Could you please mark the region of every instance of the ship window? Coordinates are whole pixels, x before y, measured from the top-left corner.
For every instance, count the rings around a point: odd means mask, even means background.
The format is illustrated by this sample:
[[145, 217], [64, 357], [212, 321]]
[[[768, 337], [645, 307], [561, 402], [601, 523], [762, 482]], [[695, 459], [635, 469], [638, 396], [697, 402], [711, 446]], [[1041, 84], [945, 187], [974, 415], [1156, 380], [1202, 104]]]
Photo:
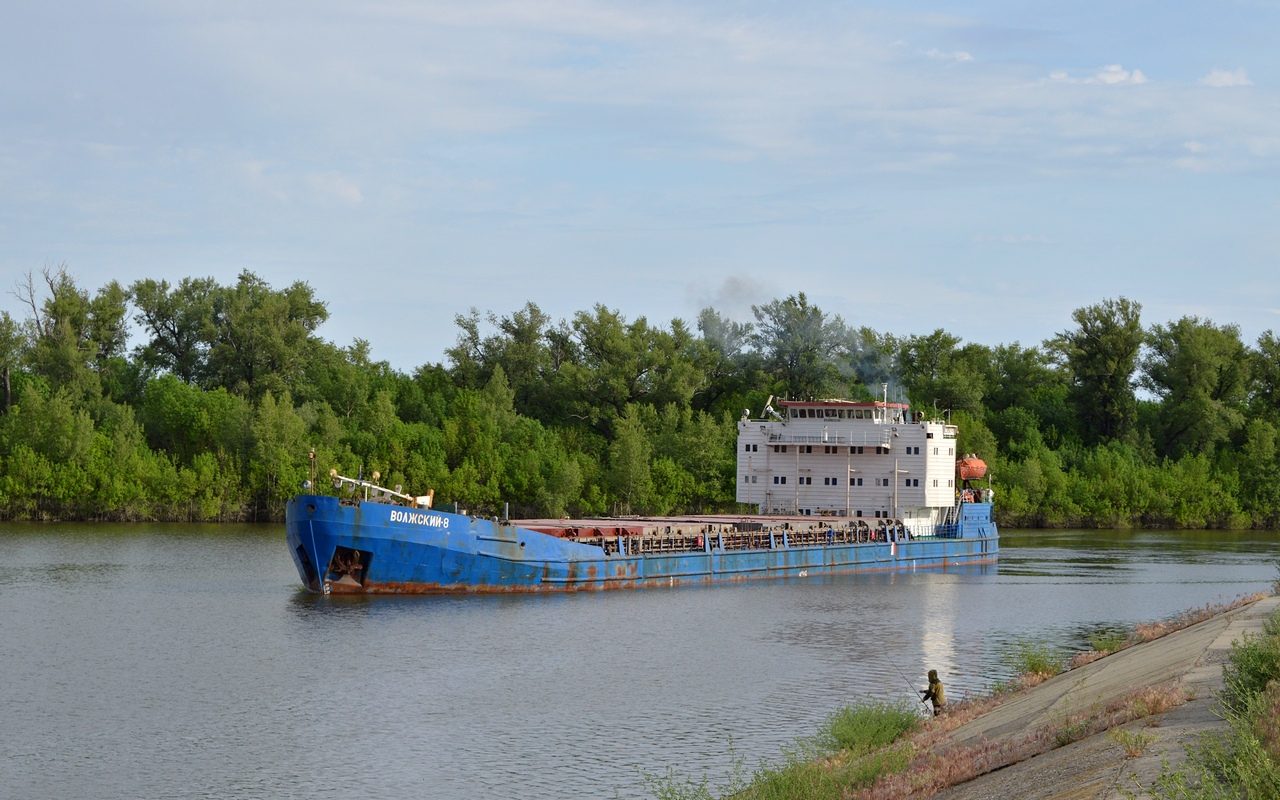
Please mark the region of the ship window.
[[838, 412], [838, 418], [840, 419], [844, 419], [845, 417], [845, 410], [841, 409]]
[[751, 477], [751, 483], [755, 484], [756, 482], [757, 484], [757, 476], [753, 475]]
[[788, 481], [787, 480], [786, 476], [782, 476], [780, 479], [780, 483], [784, 484]]
[[860, 517], [859, 518], [863, 516], [862, 512], [860, 509], [856, 511], [856, 517]]
[[913, 479], [913, 486], [918, 488], [919, 484], [919, 479]]
[[949, 455], [954, 455], [954, 448], [949, 448]]
[[790, 415], [792, 418], [796, 418], [800, 415], [798, 415], [798, 411], [795, 409], [791, 409], [790, 411]]
[[905, 484], [903, 484], [907, 487], [911, 487], [911, 479], [905, 479]]
[[863, 479], [860, 477], [856, 479], [857, 481], [857, 486], [862, 486], [863, 484]]
[[939, 480], [935, 479], [933, 481], [933, 487], [936, 488], [938, 487], [938, 481]]
[[935, 438], [932, 432], [927, 432], [926, 434], [926, 438], [929, 439]]
[[805, 452], [807, 454], [813, 453], [813, 449], [811, 445], [807, 446], [806, 445]]
[[953, 485], [953, 480], [948, 480], [948, 487], [952, 487]]

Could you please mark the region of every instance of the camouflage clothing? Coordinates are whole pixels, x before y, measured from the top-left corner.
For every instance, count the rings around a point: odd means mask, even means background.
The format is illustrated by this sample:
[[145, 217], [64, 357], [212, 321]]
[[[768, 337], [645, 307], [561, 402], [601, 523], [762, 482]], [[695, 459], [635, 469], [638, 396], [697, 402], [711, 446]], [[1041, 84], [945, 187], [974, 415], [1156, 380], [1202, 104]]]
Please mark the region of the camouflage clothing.
[[926, 700], [931, 701], [935, 717], [939, 714], [946, 702], [943, 684], [939, 681], [937, 670], [929, 670], [928, 675], [929, 682], [927, 691], [922, 693], [922, 700]]

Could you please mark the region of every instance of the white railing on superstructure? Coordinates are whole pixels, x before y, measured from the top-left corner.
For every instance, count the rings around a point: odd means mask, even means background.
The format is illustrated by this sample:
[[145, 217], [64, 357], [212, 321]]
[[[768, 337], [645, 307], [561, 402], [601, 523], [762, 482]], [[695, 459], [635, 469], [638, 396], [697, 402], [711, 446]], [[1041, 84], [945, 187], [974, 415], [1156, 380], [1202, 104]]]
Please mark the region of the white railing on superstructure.
[[869, 435], [864, 432], [863, 436], [834, 434], [806, 435], [774, 433], [768, 434], [767, 442], [778, 444], [817, 444], [834, 445], [873, 446], [890, 447], [892, 442], [892, 432], [889, 428], [878, 432], [878, 436]]

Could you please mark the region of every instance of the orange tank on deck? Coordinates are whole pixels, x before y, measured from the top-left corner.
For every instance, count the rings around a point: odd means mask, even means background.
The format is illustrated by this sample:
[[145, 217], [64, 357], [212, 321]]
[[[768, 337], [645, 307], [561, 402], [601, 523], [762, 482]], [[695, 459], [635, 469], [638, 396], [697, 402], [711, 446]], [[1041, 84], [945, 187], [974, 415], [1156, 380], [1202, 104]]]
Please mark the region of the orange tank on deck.
[[957, 470], [959, 478], [964, 481], [974, 480], [978, 480], [984, 477], [987, 469], [986, 463], [974, 455], [969, 455], [957, 462]]

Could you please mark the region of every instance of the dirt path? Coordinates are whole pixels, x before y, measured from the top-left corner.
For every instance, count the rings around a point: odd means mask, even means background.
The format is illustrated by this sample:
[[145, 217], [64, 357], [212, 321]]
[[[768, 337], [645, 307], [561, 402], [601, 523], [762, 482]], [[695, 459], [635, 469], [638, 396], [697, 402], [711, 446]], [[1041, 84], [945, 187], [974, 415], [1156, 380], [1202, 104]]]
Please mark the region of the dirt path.
[[986, 775], [936, 795], [941, 800], [1074, 800], [1081, 798], [1116, 800], [1138, 794], [1161, 774], [1163, 761], [1175, 766], [1185, 759], [1187, 746], [1194, 743], [1202, 732], [1225, 725], [1216, 715], [1214, 693], [1222, 688], [1222, 665], [1232, 645], [1247, 632], [1261, 632], [1264, 620], [1280, 603], [1280, 597], [1271, 597], [1210, 619], [1149, 643], [1138, 645], [1056, 677], [951, 733], [954, 743], [1011, 740], [1050, 725], [1072, 713], [1112, 701], [1137, 688], [1179, 681], [1196, 698], [1166, 713], [1124, 726], [1154, 734], [1155, 740], [1140, 757], [1130, 758], [1104, 732]]

